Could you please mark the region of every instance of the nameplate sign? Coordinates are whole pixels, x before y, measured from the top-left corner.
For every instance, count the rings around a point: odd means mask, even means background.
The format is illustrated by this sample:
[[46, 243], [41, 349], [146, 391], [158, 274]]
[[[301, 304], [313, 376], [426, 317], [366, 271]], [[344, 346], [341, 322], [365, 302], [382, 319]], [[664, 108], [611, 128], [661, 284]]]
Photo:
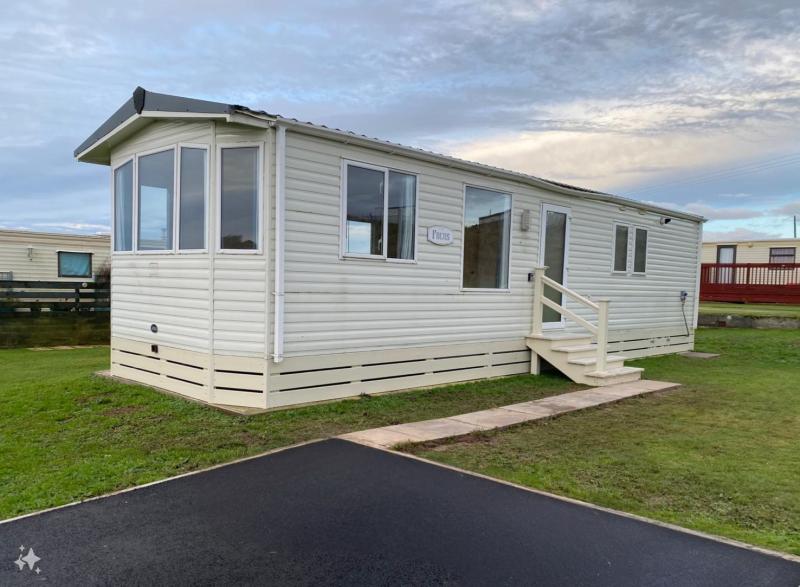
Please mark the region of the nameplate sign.
[[439, 226], [428, 227], [427, 240], [436, 245], [443, 246], [452, 244], [453, 240], [453, 234], [451, 230], [445, 227]]

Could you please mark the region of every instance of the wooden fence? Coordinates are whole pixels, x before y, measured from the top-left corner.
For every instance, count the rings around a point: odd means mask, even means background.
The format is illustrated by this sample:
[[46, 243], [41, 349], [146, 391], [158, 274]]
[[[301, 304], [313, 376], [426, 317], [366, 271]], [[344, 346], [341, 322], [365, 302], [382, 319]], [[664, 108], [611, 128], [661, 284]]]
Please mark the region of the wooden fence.
[[53, 346], [68, 345], [109, 344], [110, 305], [108, 283], [100, 284], [88, 282], [19, 281], [0, 280], [0, 348]]
[[93, 282], [24, 281], [7, 281], [0, 281], [0, 312], [39, 312], [43, 311], [56, 312], [108, 312], [110, 307], [110, 300], [108, 284], [97, 284]]
[[800, 304], [800, 264], [779, 264], [759, 263], [729, 264], [712, 263], [702, 264], [701, 271], [700, 296], [701, 301], [742, 302]]

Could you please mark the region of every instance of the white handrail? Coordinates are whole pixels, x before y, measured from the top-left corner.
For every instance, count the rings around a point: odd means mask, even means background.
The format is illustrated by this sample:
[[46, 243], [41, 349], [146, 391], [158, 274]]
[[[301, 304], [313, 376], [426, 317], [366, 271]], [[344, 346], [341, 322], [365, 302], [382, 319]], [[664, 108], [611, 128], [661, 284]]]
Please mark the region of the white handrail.
[[[537, 267], [534, 271], [533, 309], [532, 330], [532, 335], [541, 335], [543, 328], [542, 312], [545, 306], [552, 309], [582, 326], [592, 334], [596, 336], [597, 344], [596, 371], [602, 371], [606, 370], [607, 362], [609, 299], [599, 299], [595, 302], [567, 288], [545, 275], [546, 267]], [[583, 305], [597, 312], [597, 324], [595, 325], [558, 303], [544, 296], [544, 285], [554, 289]]]

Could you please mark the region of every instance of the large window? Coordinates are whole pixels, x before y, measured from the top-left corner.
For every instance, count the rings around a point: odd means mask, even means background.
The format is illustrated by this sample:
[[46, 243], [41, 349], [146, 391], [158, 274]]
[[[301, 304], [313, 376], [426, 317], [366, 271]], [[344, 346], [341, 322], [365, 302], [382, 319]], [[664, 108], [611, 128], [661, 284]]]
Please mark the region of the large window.
[[179, 202], [179, 250], [198, 250], [206, 248], [206, 221], [205, 223], [207, 162], [206, 150], [201, 148], [182, 147], [180, 151]]
[[92, 277], [92, 253], [72, 252], [58, 251], [58, 277]]
[[259, 237], [259, 184], [258, 180], [259, 166], [259, 147], [232, 147], [221, 149], [220, 236], [220, 248], [230, 250], [258, 250]]
[[642, 274], [646, 272], [647, 245], [648, 233], [647, 229], [637, 228], [635, 230], [634, 255], [633, 272]]
[[114, 219], [114, 251], [133, 251], [133, 161], [130, 161], [114, 170]]
[[614, 240], [613, 272], [627, 272], [628, 264], [629, 232], [629, 226], [618, 224], [615, 225]]
[[174, 166], [175, 151], [171, 149], [162, 152], [141, 156], [138, 161], [138, 224], [137, 249], [141, 251], [164, 251], [173, 249], [173, 216]]
[[465, 196], [463, 247], [462, 283], [464, 288], [485, 289], [508, 289], [508, 276], [510, 249], [511, 209], [511, 194], [467, 186]]
[[345, 173], [345, 217], [343, 251], [345, 255], [370, 257], [409, 261], [415, 259], [415, 227], [417, 179], [415, 175], [378, 167], [358, 165], [347, 163]]
[[770, 249], [769, 264], [794, 264], [796, 261], [796, 247], [772, 247]]

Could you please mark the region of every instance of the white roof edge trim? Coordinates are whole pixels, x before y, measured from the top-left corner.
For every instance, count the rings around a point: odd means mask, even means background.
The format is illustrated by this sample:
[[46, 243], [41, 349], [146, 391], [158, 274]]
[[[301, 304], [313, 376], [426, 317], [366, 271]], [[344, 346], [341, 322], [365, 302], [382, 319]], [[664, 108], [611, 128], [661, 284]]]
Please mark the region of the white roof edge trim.
[[[105, 135], [100, 138], [75, 157], [76, 160], [81, 161], [95, 149], [129, 126], [134, 122], [140, 119], [217, 119], [231, 122], [231, 115], [227, 114], [180, 112], [151, 111], [143, 110], [141, 114], [134, 114], [122, 123]], [[264, 126], [254, 124], [254, 126]]]

